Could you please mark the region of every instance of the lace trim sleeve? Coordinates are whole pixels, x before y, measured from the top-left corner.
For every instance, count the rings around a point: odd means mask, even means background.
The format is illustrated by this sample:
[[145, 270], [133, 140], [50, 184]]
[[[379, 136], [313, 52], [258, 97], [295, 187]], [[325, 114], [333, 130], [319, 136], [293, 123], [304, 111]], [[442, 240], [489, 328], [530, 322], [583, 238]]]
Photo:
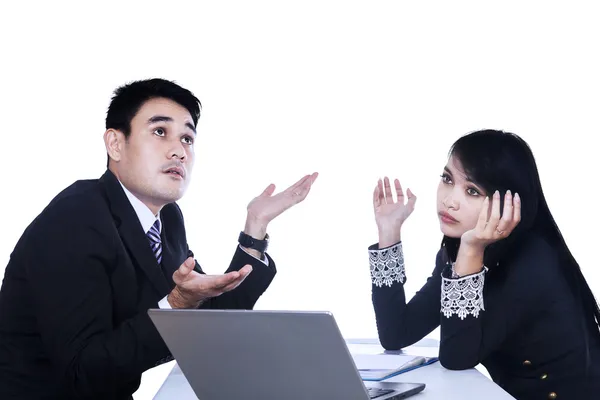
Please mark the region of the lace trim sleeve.
[[[483, 291], [487, 267], [484, 266], [481, 272], [463, 277], [459, 278], [448, 278], [442, 275], [441, 299], [441, 311], [445, 317], [449, 318], [454, 315], [458, 316], [463, 321], [469, 314], [478, 319], [480, 311], [485, 310], [483, 296]], [[453, 277], [457, 276], [453, 273]]]
[[383, 249], [370, 249], [369, 254], [370, 270], [372, 283], [378, 287], [382, 287], [384, 285], [391, 286], [395, 282], [404, 283], [406, 278], [405, 271], [402, 243], [400, 242], [390, 247]]

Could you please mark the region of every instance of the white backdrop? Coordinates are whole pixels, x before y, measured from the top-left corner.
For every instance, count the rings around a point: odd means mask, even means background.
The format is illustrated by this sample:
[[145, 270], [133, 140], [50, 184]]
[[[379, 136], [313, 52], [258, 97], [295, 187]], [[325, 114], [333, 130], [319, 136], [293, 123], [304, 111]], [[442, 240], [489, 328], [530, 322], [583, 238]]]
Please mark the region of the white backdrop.
[[[57, 192], [77, 179], [99, 177], [104, 171], [106, 157], [102, 140], [105, 112], [114, 88], [130, 80], [152, 77], [170, 78], [192, 90], [204, 104], [197, 145], [198, 158], [191, 187], [181, 204], [186, 219], [189, 242], [206, 271], [217, 274], [227, 267], [244, 221], [246, 204], [272, 181], [281, 190], [306, 173], [321, 172], [307, 200], [271, 223], [271, 252], [280, 270], [270, 289], [258, 302], [256, 309], [332, 310], [346, 337], [376, 337], [370, 294], [367, 247], [377, 240], [371, 201], [373, 187], [380, 176], [398, 177], [418, 195], [417, 207], [402, 232], [408, 272], [407, 292], [410, 298], [430, 274], [441, 238], [435, 211], [436, 188], [449, 146], [460, 135], [481, 128], [506, 129], [521, 135], [533, 147], [550, 208], [596, 294], [600, 295], [598, 263], [593, 254], [600, 218], [597, 211], [598, 187], [596, 165], [600, 79], [597, 52], [600, 29], [594, 9], [583, 2], [503, 2], [497, 5], [480, 2], [316, 1], [127, 2], [95, 3], [39, 2], [3, 3], [0, 9], [1, 104], [3, 173], [0, 205], [4, 217], [0, 245], [0, 276], [22, 231]], [[152, 398], [170, 365], [147, 372], [136, 399]]]

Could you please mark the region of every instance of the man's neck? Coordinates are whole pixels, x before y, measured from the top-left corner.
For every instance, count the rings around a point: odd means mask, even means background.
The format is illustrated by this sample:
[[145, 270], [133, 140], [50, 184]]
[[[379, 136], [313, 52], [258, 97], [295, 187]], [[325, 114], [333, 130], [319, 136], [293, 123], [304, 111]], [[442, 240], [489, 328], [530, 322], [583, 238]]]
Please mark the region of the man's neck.
[[138, 193], [134, 190], [128, 187], [121, 178], [121, 177], [117, 170], [111, 165], [108, 168], [113, 174], [117, 179], [122, 186], [128, 196], [133, 196], [140, 202], [150, 210], [154, 216], [158, 217], [161, 210], [164, 205], [158, 205], [154, 204], [151, 200], [146, 198], [142, 195]]
[[140, 199], [133, 193], [127, 189], [123, 183], [119, 181], [123, 189], [139, 220], [141, 225], [145, 232], [148, 232], [152, 225], [158, 220], [159, 222], [159, 230], [161, 230], [161, 224], [159, 216], [160, 209], [156, 213], [149, 207]]

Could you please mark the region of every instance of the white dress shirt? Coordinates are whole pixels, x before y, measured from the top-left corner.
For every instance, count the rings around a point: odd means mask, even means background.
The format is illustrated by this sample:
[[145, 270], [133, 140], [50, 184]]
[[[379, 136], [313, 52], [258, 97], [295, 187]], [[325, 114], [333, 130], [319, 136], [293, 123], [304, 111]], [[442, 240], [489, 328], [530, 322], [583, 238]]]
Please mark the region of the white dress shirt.
[[[162, 232], [162, 222], [160, 219], [159, 215], [154, 215], [150, 209], [140, 200], [134, 195], [119, 181], [126, 195], [134, 209], [139, 219], [143, 229], [146, 234], [157, 220], [159, 221], [159, 232]], [[160, 309], [170, 309], [171, 307], [167, 300], [167, 295], [158, 304]], [[264, 257], [261, 261], [268, 266], [268, 258]], [[250, 255], [256, 258], [254, 255], [252, 255], [239, 246], [240, 248]]]

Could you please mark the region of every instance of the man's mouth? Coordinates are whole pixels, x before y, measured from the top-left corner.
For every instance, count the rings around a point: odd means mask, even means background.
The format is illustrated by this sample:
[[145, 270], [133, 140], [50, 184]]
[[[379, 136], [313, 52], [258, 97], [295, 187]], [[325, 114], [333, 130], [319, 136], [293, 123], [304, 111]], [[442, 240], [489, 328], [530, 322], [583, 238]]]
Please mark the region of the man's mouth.
[[165, 173], [169, 174], [183, 178], [185, 174], [184, 173], [183, 169], [179, 167], [173, 167], [166, 170]]

